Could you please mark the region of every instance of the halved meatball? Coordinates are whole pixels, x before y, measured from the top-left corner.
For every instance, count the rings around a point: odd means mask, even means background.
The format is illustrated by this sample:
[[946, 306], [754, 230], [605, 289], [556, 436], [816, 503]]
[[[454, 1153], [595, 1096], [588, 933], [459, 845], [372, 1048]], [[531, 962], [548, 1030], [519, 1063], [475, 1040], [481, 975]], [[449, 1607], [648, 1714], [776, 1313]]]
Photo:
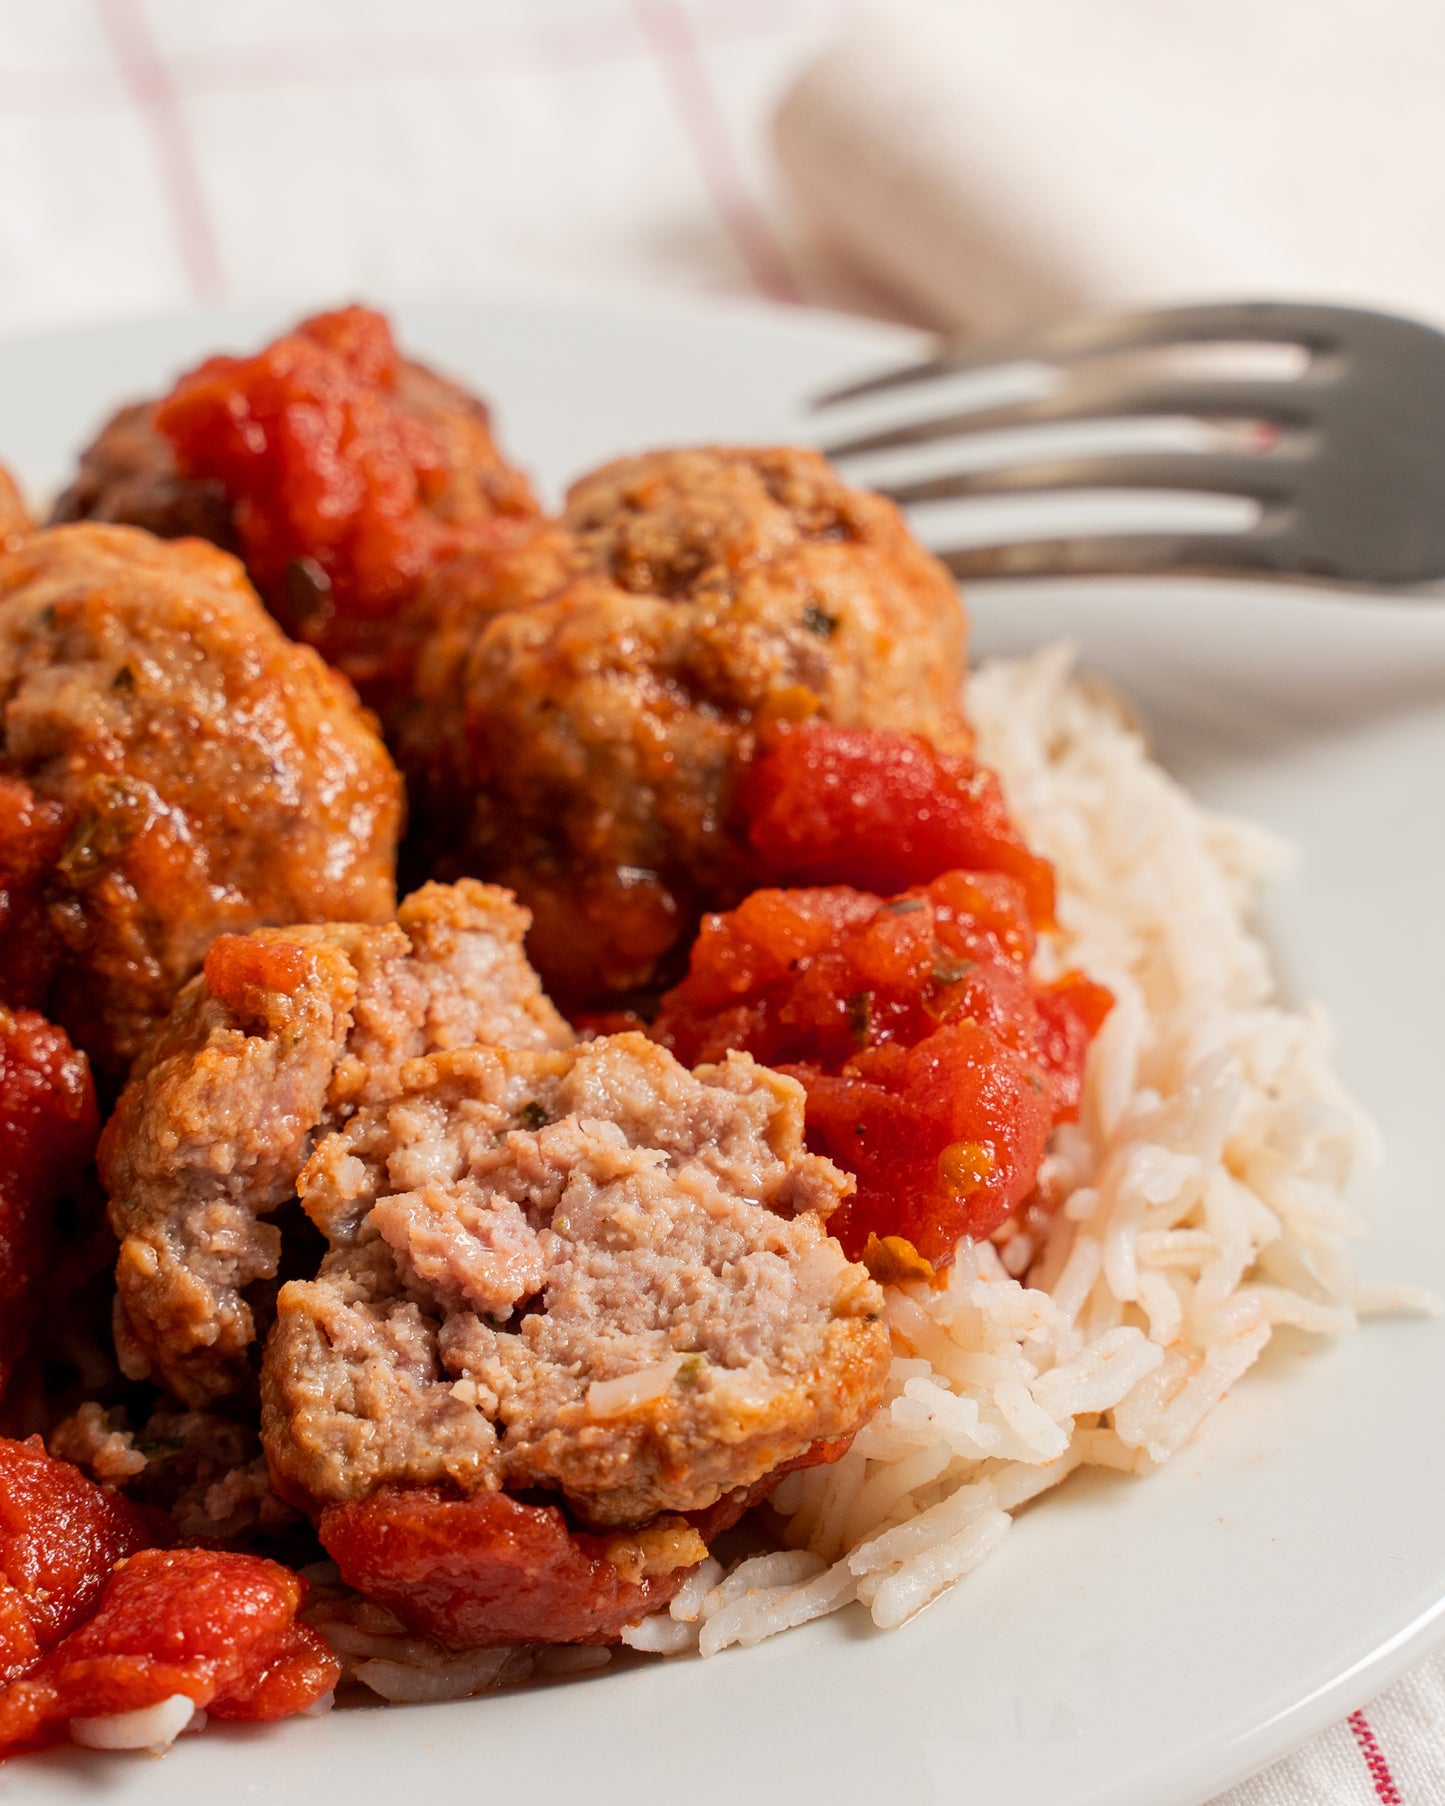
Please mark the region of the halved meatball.
[[889, 1360], [880, 1289], [827, 1235], [825, 1218], [849, 1186], [843, 1173], [803, 1149], [803, 1088], [742, 1055], [691, 1072], [641, 1034], [620, 1034], [552, 1053], [472, 1047], [412, 1062], [396, 1097], [364, 1108], [317, 1147], [297, 1182], [304, 1208], [331, 1245], [315, 1279], [284, 1285], [263, 1363], [263, 1442], [281, 1490], [311, 1505], [362, 1500], [381, 1486], [450, 1484], [466, 1494], [502, 1489], [557, 1494], [583, 1525], [636, 1527], [664, 1513], [694, 1512], [802, 1457], [816, 1443], [852, 1434], [879, 1401]]
[[550, 989], [569, 1001], [586, 1002], [658, 982], [704, 908], [733, 902], [757, 879], [733, 810], [737, 778], [767, 724], [808, 718], [917, 731], [944, 740], [962, 733], [957, 711], [964, 659], [964, 618], [953, 579], [914, 540], [891, 503], [847, 486], [814, 451], [710, 447], [658, 452], [607, 466], [572, 487], [561, 523], [537, 529], [529, 543], [439, 568], [432, 581], [451, 590], [451, 609], [419, 664], [416, 702], [393, 740], [434, 840], [455, 822], [459, 797], [471, 803], [457, 866], [512, 887], [536, 916], [529, 948]]
[[293, 1198], [315, 1136], [335, 1128], [358, 1108], [396, 1094], [410, 1061], [428, 1052], [486, 1041], [542, 1049], [566, 1045], [572, 1033], [545, 998], [520, 949], [528, 918], [506, 894], [472, 882], [453, 887], [429, 885], [403, 902], [393, 923], [293, 927], [219, 938], [136, 1068], [101, 1141], [100, 1170], [120, 1248], [118, 1339], [133, 1374], [152, 1367], [181, 1400], [199, 1406], [245, 1388], [256, 1331], [255, 1306], [245, 1289], [276, 1276], [283, 1234], [271, 1217]]
[[35, 532], [0, 558], [0, 869], [10, 903], [0, 925], [0, 998], [36, 1006], [65, 1027], [107, 1078], [121, 1076], [219, 933], [290, 920], [382, 921], [391, 915], [402, 799], [399, 775], [350, 688], [308, 650], [291, 645], [266, 615], [236, 560], [196, 540], [167, 545], [135, 529], [82, 525]]

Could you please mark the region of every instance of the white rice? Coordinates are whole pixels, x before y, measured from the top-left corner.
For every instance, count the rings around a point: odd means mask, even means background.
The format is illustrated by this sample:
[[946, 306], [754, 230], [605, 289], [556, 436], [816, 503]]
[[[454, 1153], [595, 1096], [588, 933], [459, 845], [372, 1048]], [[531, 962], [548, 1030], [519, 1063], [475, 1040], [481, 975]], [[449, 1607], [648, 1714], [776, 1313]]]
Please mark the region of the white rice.
[[1247, 923], [1260, 883], [1284, 857], [1272, 836], [1201, 808], [1150, 759], [1140, 735], [1116, 700], [1071, 675], [1072, 652], [1063, 646], [981, 669], [968, 689], [980, 758], [997, 769], [1025, 837], [1057, 866], [1060, 928], [1039, 951], [1045, 977], [1076, 967], [1109, 986], [1117, 1000], [1089, 1059], [1079, 1123], [1059, 1129], [1040, 1178], [1040, 1200], [990, 1243], [963, 1243], [943, 1285], [888, 1288], [894, 1360], [884, 1405], [839, 1463], [787, 1477], [773, 1497], [793, 1549], [748, 1560], [623, 1634], [631, 1646], [669, 1654], [749, 1644], [858, 1600], [880, 1627], [902, 1624], [996, 1549], [1020, 1505], [1090, 1463], [1144, 1475], [1178, 1451], [1255, 1361], [1280, 1323], [1325, 1336], [1345, 1334], [1363, 1311], [1438, 1309], [1420, 1288], [1358, 1288], [1345, 1249], [1360, 1227], [1345, 1197], [1353, 1174], [1376, 1153], [1374, 1131], [1331, 1072], [1323, 1016], [1279, 1007], [1266, 951]]
[[70, 1719], [68, 1729], [71, 1740], [81, 1746], [104, 1751], [139, 1750], [155, 1755], [163, 1754], [180, 1734], [188, 1730], [197, 1731], [204, 1728], [206, 1716], [187, 1695], [175, 1694], [151, 1706], [115, 1714]]

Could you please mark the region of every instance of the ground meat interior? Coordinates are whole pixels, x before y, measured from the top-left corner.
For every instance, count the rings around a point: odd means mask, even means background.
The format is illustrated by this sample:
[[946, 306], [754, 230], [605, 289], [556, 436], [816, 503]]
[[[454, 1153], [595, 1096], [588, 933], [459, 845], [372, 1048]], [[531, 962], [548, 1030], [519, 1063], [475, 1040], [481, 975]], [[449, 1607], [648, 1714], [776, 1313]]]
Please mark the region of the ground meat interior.
[[219, 938], [136, 1068], [103, 1135], [99, 1164], [120, 1249], [117, 1267], [119, 1335], [132, 1374], [156, 1373], [183, 1402], [199, 1406], [243, 1393], [252, 1381], [258, 1283], [274, 1280], [282, 1257], [282, 1226], [313, 1140], [366, 1104], [394, 1095], [411, 1059], [435, 1049], [492, 1041], [542, 1048], [566, 1044], [572, 1033], [544, 996], [520, 949], [528, 918], [505, 893], [470, 882], [453, 887], [428, 885], [404, 902], [394, 923], [316, 925]]
[[582, 1523], [638, 1526], [662, 1512], [698, 1510], [794, 1459], [818, 1440], [851, 1434], [880, 1397], [888, 1355], [878, 1290], [827, 1235], [825, 1220], [846, 1187], [838, 1170], [802, 1150], [802, 1089], [741, 1056], [690, 1073], [645, 1036], [624, 1033], [550, 1055], [479, 1048], [415, 1061], [397, 1100], [362, 1110], [319, 1146], [298, 1181], [303, 1203], [332, 1246], [315, 1280], [283, 1287], [263, 1366], [263, 1436], [274, 1472], [293, 1495], [343, 1503], [397, 1482], [559, 1493]]

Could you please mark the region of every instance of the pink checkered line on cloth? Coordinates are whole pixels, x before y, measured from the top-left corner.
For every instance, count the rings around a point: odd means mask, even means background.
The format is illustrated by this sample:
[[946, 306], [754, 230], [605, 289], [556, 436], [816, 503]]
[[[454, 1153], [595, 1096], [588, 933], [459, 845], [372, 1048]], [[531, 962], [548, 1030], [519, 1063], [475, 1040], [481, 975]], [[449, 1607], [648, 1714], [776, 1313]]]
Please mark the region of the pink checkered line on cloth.
[[[357, 8], [354, 18], [322, 0], [257, 0], [245, 7], [188, 7], [173, 0], [0, 0], [0, 156], [26, 179], [0, 188], [0, 331], [216, 301], [326, 302], [346, 296], [473, 292], [507, 277], [693, 291], [742, 290], [778, 299], [879, 305], [879, 297], [778, 221], [768, 145], [771, 112], [801, 68], [822, 50], [856, 0], [416, 0], [395, 25], [383, 12]], [[1222, 1795], [1214, 1806], [1431, 1806], [1445, 1802], [1445, 1653], [1292, 1755]]]

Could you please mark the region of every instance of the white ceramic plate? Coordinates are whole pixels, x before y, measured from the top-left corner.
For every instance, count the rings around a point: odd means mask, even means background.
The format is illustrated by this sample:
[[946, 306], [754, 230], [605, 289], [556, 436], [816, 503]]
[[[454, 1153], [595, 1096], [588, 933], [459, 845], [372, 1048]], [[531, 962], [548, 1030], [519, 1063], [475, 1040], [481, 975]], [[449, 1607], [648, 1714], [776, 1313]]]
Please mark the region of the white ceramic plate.
[[[157, 1762], [65, 1750], [0, 1766], [0, 1800], [192, 1806], [197, 1799], [342, 1806], [451, 1797], [717, 1806], [821, 1797], [1024, 1806], [1192, 1806], [1367, 1699], [1445, 1631], [1445, 1535], [1441, 1514], [1445, 1325], [1377, 1323], [1335, 1349], [1275, 1346], [1192, 1446], [1146, 1483], [1101, 1474], [1077, 1479], [1024, 1515], [998, 1555], [910, 1627], [884, 1635], [851, 1612], [747, 1652], [654, 1665], [438, 1707], [347, 1711], [266, 1729], [214, 1729]], [[1087, 663], [1121, 683], [1153, 729], [1161, 757], [1202, 795], [1277, 827], [1301, 847], [1298, 869], [1272, 900], [1270, 926], [1290, 995], [1322, 998], [1337, 1020], [1343, 1073], [1383, 1126], [1389, 1158], [1363, 1194], [1375, 1228], [1359, 1259], [1365, 1274], [1445, 1285], [1441, 1126], [1445, 1096], [1445, 604], [1378, 603], [1209, 584], [1098, 583], [978, 591], [972, 598], [978, 648], [1018, 650], [1065, 631], [1080, 641]], [[663, 442], [808, 436], [800, 397], [908, 347], [907, 337], [820, 316], [745, 311], [621, 313], [514, 304], [400, 310], [404, 342], [495, 399], [507, 446], [551, 487], [606, 456]], [[252, 315], [151, 323], [0, 346], [0, 451], [39, 492], [57, 481], [102, 412], [216, 348], [254, 344], [277, 322]]]

